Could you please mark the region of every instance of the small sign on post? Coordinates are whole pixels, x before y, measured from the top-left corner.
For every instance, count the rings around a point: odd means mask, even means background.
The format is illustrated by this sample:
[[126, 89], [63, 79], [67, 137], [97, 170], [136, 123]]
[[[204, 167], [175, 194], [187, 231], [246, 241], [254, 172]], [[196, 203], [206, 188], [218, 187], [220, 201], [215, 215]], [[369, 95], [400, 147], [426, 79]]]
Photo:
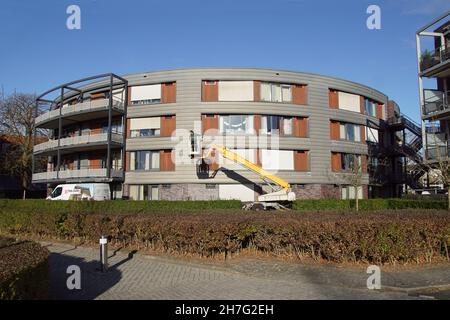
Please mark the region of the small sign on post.
[[99, 241], [100, 247], [100, 268], [101, 272], [107, 272], [108, 268], [108, 250], [107, 245], [108, 241], [107, 236], [102, 235]]

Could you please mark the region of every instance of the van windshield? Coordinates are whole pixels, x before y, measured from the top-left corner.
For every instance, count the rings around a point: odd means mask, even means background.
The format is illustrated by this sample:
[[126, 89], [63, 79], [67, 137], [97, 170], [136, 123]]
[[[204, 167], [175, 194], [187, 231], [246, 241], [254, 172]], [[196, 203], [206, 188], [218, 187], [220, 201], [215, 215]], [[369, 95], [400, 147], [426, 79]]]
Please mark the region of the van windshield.
[[62, 187], [57, 187], [52, 193], [52, 198], [55, 198], [61, 195], [62, 193]]

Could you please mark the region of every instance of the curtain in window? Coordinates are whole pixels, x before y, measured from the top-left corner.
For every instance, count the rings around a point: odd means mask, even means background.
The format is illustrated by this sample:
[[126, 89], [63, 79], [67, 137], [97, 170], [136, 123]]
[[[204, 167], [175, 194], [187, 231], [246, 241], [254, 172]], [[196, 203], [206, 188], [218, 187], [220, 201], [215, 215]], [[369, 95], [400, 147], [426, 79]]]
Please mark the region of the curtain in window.
[[271, 90], [272, 96], [272, 102], [282, 102], [281, 86], [278, 84], [272, 84], [272, 92]]
[[284, 118], [283, 121], [283, 129], [284, 135], [292, 135], [293, 133], [293, 118]]
[[292, 100], [291, 86], [289, 85], [282, 85], [282, 101], [285, 102], [291, 102]]
[[157, 186], [151, 186], [151, 199], [149, 200], [158, 200], [159, 198], [159, 191]]
[[340, 139], [346, 139], [346, 129], [345, 124], [340, 124]]
[[354, 125], [350, 124], [346, 124], [346, 140], [353, 141], [355, 141], [355, 132]]
[[271, 87], [269, 83], [261, 83], [260, 95], [261, 101], [271, 101]]
[[361, 142], [361, 130], [360, 126], [356, 125], [353, 126], [354, 130], [354, 134], [355, 140], [353, 141], [360, 142]]
[[160, 158], [159, 153], [158, 151], [154, 151], [150, 153], [152, 153], [151, 160], [152, 158], [151, 165], [151, 169], [159, 169], [160, 165]]

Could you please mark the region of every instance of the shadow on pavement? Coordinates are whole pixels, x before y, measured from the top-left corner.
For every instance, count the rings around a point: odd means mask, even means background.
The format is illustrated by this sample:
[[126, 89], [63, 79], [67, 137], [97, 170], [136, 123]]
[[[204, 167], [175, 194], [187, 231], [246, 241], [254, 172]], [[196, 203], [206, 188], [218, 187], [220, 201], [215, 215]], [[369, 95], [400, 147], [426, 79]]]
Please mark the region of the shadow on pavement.
[[[50, 282], [49, 295], [51, 300], [91, 300], [96, 298], [118, 283], [122, 277], [122, 272], [117, 268], [121, 265], [132, 259], [135, 252], [131, 252], [126, 258], [109, 267], [107, 272], [103, 273], [99, 270], [100, 265], [98, 260], [94, 260], [88, 261], [83, 258], [76, 257], [60, 253], [51, 253], [50, 258]], [[76, 289], [70, 290], [67, 286], [67, 280], [73, 273], [67, 273], [67, 268], [72, 265], [77, 265], [81, 271], [81, 289]]]

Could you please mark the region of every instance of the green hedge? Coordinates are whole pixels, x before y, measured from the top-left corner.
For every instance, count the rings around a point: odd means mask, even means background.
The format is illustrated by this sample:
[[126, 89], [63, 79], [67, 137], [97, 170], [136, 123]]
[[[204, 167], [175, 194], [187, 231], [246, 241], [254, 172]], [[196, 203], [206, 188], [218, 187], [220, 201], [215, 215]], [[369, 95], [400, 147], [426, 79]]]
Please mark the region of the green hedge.
[[[396, 199], [365, 199], [363, 200], [359, 200], [359, 206], [360, 210], [389, 210], [412, 209], [447, 209], [447, 202], [439, 200], [418, 200]], [[296, 200], [293, 206], [293, 209], [302, 211], [321, 210], [353, 210], [355, 207], [355, 200], [344, 200], [325, 199], [321, 200]]]
[[7, 211], [34, 212], [75, 213], [141, 213], [164, 212], [187, 212], [216, 209], [220, 210], [233, 209], [241, 209], [242, 205], [240, 201], [226, 201], [222, 200], [216, 201], [128, 201], [117, 200], [113, 201], [60, 201], [38, 200], [0, 200], [0, 211], [6, 210]]
[[[219, 212], [224, 211], [237, 210], [241, 209], [242, 205], [240, 201], [226, 201], [222, 200], [216, 201], [120, 201], [59, 201], [37, 200], [0, 200], [0, 211], [23, 213], [31, 212], [36, 213], [43, 213], [50, 212], [63, 214], [72, 213], [89, 213], [93, 214], [100, 213], [120, 214], [123, 213], [132, 214], [162, 212], [168, 213], [197, 212], [215, 210]], [[447, 201], [431, 200], [382, 199], [359, 200], [359, 205], [361, 210], [432, 209], [447, 209]], [[302, 211], [329, 210], [352, 210], [355, 206], [355, 200], [345, 200], [324, 199], [320, 200], [296, 200], [292, 209]]]
[[254, 212], [206, 210], [200, 213], [196, 212], [140, 214], [108, 214], [23, 212], [19, 214], [12, 211], [0, 213], [0, 234], [40, 237], [42, 239], [68, 240], [73, 242], [97, 244], [99, 236], [103, 234], [109, 235], [113, 246], [141, 249], [145, 248], [167, 253], [190, 254], [205, 256], [239, 254], [242, 250], [249, 249], [280, 256], [310, 257], [314, 259], [323, 259], [334, 262], [366, 262], [379, 264], [441, 261], [449, 258], [450, 234], [450, 216], [447, 211], [426, 210], [390, 210], [360, 213], [344, 211], [330, 212], [317, 211], [303, 212]]
[[23, 299], [29, 300], [32, 299], [46, 299], [48, 296], [48, 265], [49, 251], [41, 246], [37, 243], [30, 241], [24, 241], [18, 242], [13, 239], [0, 237], [0, 300]]

